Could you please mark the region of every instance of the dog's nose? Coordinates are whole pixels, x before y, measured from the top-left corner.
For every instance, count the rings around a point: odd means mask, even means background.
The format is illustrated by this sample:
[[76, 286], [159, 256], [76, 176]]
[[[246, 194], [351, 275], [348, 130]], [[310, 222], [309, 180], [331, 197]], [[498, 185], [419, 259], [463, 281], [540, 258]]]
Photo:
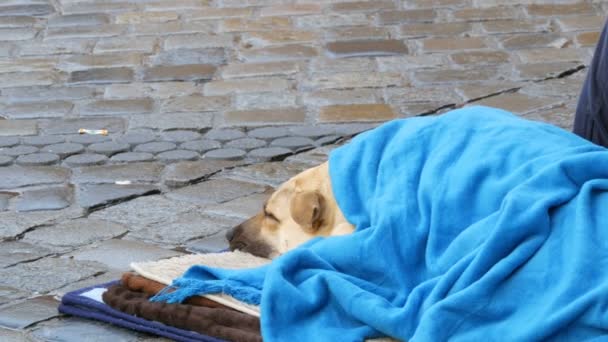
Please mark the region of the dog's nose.
[[233, 239], [235, 235], [236, 229], [237, 227], [230, 229], [226, 234], [225, 236], [228, 242], [231, 242]]

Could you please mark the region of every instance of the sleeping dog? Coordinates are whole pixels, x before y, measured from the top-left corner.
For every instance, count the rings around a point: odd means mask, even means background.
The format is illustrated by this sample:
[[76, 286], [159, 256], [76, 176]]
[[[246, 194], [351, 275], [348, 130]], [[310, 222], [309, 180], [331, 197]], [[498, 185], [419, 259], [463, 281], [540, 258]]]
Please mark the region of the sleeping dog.
[[288, 251], [317, 236], [332, 236], [348, 234], [354, 232], [354, 226], [347, 222], [337, 204], [332, 191], [327, 161], [319, 166], [306, 170], [283, 183], [270, 197], [264, 204], [261, 212], [229, 231], [226, 236], [232, 250], [239, 250], [263, 257], [273, 258]]

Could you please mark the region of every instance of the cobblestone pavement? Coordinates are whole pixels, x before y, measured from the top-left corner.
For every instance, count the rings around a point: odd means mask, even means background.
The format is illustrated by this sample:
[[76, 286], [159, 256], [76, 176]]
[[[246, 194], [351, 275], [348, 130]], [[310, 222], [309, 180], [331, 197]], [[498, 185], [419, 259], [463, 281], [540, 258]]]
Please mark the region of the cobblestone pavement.
[[[225, 247], [224, 231], [257, 211], [270, 190], [293, 174], [324, 161], [335, 143], [388, 119], [439, 113], [468, 104], [484, 104], [505, 108], [532, 119], [547, 121], [570, 130], [576, 100], [608, 7], [608, 1], [558, 0], [377, 0], [373, 1], [309, 0], [108, 0], [5, 0], [0, 2], [0, 341], [159, 341], [163, 339], [57, 314], [57, 295], [86, 285], [116, 279], [131, 261], [157, 259], [189, 252], [215, 251]], [[77, 134], [80, 129], [107, 129], [110, 135]]]

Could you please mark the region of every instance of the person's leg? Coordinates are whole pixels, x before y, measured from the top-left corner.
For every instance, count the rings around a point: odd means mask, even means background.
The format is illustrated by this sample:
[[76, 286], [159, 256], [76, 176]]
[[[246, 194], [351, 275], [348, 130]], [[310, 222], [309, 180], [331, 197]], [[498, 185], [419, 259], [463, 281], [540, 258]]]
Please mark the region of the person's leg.
[[595, 143], [601, 145], [608, 147], [608, 25], [608, 21], [604, 26], [599, 40], [590, 66], [589, 67], [586, 79], [578, 102], [574, 124], [574, 133]]

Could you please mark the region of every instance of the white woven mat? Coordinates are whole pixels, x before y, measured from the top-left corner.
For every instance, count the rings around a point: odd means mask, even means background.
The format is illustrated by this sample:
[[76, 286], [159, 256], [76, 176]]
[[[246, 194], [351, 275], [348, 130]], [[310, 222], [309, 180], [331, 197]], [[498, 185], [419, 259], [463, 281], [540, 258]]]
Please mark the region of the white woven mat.
[[[168, 285], [172, 283], [173, 279], [180, 277], [189, 267], [196, 265], [203, 265], [213, 267], [236, 269], [252, 268], [264, 265], [270, 262], [271, 260], [254, 256], [250, 254], [238, 251], [232, 252], [213, 253], [203, 254], [192, 254], [151, 262], [135, 262], [130, 264], [131, 268], [140, 275], [146, 278]], [[245, 313], [259, 317], [260, 311], [258, 306], [250, 305], [237, 300], [230, 296], [223, 294], [209, 294], [203, 296], [217, 302]]]

